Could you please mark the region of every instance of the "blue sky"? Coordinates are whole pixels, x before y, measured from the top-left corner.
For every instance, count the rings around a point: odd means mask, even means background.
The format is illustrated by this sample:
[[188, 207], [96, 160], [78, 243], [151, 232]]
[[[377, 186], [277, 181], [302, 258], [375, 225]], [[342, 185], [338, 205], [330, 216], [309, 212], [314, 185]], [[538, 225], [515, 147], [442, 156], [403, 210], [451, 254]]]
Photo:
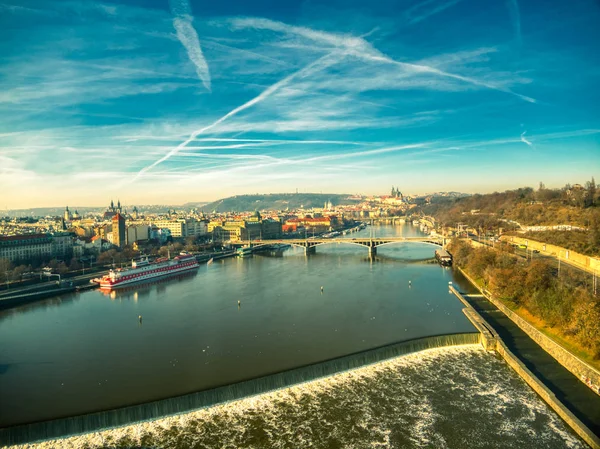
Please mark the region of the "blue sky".
[[406, 193], [445, 190], [484, 192], [545, 182], [548, 187], [586, 181], [600, 172], [600, 4], [594, 0], [490, 0], [266, 1], [149, 0], [97, 1], [0, 0], [0, 53], [0, 209], [66, 204], [103, 205], [112, 197], [130, 205], [211, 200], [234, 194], [303, 191], [385, 193], [394, 185]]

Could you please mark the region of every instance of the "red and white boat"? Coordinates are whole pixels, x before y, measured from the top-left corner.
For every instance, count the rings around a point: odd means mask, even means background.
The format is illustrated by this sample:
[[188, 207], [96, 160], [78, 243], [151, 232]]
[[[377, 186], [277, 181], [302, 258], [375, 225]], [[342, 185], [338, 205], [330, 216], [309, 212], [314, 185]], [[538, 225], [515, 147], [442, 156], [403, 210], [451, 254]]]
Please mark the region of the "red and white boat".
[[100, 279], [100, 285], [101, 289], [113, 289], [122, 286], [129, 285], [134, 283], [153, 279], [167, 275], [186, 272], [190, 270], [197, 269], [199, 266], [195, 256], [187, 253], [182, 253], [173, 259], [165, 258], [160, 258], [153, 262], [149, 262], [147, 258], [140, 261], [133, 261], [132, 268], [111, 270], [110, 269], [109, 273]]

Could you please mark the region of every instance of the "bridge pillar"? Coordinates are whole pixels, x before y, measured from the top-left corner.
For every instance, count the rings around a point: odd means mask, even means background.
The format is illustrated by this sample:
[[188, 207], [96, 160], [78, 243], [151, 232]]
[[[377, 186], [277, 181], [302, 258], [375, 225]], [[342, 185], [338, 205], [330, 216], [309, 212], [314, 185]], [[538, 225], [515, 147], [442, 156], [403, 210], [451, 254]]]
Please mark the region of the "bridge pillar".
[[307, 255], [311, 254], [315, 254], [316, 252], [316, 247], [314, 246], [306, 246], [305, 249], [305, 254]]
[[370, 246], [368, 247], [369, 251], [369, 256], [370, 258], [374, 258], [376, 256], [377, 252], [377, 247], [375, 246]]

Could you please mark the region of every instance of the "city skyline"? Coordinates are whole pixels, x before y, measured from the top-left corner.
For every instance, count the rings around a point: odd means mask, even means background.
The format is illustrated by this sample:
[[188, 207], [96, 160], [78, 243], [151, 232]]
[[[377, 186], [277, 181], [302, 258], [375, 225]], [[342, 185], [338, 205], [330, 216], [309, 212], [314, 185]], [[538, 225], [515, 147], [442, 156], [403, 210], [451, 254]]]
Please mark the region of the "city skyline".
[[214, 6], [192, 0], [45, 2], [38, 0], [0, 1], [1, 23], [7, 37], [0, 44], [3, 57], [0, 140], [0, 208], [16, 209], [65, 205], [103, 205], [106, 198], [120, 198], [124, 204], [181, 204], [194, 201], [207, 203], [230, 195], [274, 192], [385, 193], [394, 185], [407, 192], [457, 191], [474, 194], [538, 184], [542, 180], [549, 188], [588, 180], [600, 172], [600, 93], [597, 89], [600, 6], [591, 0], [574, 3], [511, 0], [482, 6], [471, 0], [405, 2], [392, 0], [363, 7], [360, 2], [331, 0], [320, 5], [304, 2], [281, 5], [274, 1], [225, 2]]

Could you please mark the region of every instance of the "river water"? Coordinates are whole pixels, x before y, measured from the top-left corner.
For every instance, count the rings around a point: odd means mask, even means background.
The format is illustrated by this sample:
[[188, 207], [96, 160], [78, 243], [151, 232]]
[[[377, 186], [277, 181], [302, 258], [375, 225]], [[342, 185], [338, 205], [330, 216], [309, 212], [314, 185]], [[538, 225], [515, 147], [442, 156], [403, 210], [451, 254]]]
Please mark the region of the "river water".
[[[475, 331], [463, 314], [460, 302], [448, 292], [448, 281], [461, 282], [452, 271], [424, 261], [433, 257], [434, 246], [411, 243], [380, 247], [376, 260], [369, 260], [367, 249], [351, 245], [319, 245], [316, 254], [305, 256], [303, 249], [291, 249], [278, 257], [260, 255], [247, 259], [226, 259], [200, 268], [198, 273], [108, 294], [94, 291], [71, 295], [0, 313], [0, 427], [74, 415], [151, 401], [224, 385], [392, 343], [425, 336]], [[325, 447], [357, 447], [404, 442], [410, 447], [460, 445], [470, 428], [469, 440], [485, 442], [486, 432], [476, 435], [467, 423], [487, 410], [488, 422], [481, 428], [493, 428], [528, 447], [560, 447], [579, 444], [558, 418], [501, 362], [476, 347], [435, 350], [285, 390], [199, 412], [205, 414], [185, 422], [179, 430], [183, 438], [204, 422], [214, 438], [208, 446], [244, 446], [229, 440], [232, 427], [260, 445], [289, 440]], [[422, 235], [414, 226], [406, 225], [369, 228], [350, 237], [377, 235], [411, 236]], [[160, 442], [161, 433], [145, 435]]]

